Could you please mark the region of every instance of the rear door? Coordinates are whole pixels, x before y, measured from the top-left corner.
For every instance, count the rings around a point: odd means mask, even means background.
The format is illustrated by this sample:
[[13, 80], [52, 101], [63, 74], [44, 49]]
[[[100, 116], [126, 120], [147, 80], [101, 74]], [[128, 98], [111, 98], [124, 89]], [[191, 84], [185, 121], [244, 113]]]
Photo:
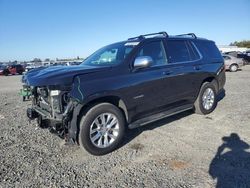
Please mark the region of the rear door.
[[199, 89], [199, 85], [198, 78], [196, 73], [201, 67], [199, 62], [201, 58], [192, 45], [191, 41], [187, 40], [175, 39], [166, 39], [166, 46], [168, 58], [168, 65], [164, 79], [166, 102], [169, 106], [178, 106], [192, 104], [196, 98], [196, 93]]

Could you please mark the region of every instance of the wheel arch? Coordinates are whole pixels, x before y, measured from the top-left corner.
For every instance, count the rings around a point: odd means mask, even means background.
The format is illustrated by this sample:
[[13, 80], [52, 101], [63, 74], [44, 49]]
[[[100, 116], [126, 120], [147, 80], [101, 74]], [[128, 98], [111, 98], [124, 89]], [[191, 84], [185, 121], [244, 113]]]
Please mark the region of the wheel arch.
[[236, 66], [238, 70], [239, 66], [237, 63], [232, 63], [231, 65], [230, 63], [229, 69], [230, 71], [232, 66]]
[[240, 66], [236, 63], [232, 63], [231, 65], [230, 63], [230, 67], [234, 65], [236, 65], [238, 67]]
[[93, 99], [89, 101], [83, 105], [81, 110], [80, 113], [84, 113], [85, 112], [89, 110], [87, 109], [89, 109], [95, 105], [101, 103], [106, 103], [104, 102], [112, 104], [120, 109], [123, 113], [126, 120], [128, 121], [128, 115], [127, 106], [125, 104], [124, 99], [123, 101], [120, 97], [112, 95], [111, 95], [109, 96], [105, 96]]
[[105, 96], [93, 99], [94, 100], [87, 101], [89, 102], [83, 104], [79, 103], [78, 104], [73, 111], [72, 117], [69, 128], [69, 138], [74, 140], [78, 142], [79, 138], [78, 139], [80, 128], [80, 123], [82, 116], [84, 116], [88, 111], [90, 109], [97, 104], [104, 103], [108, 103], [112, 104], [120, 109], [123, 114], [125, 118], [126, 122], [128, 122], [128, 112], [127, 107], [125, 103], [120, 97], [111, 95], [112, 96]]
[[206, 78], [201, 82], [200, 89], [202, 85], [206, 82], [212, 82], [210, 83], [214, 82], [216, 91], [217, 94], [219, 90], [219, 83], [215, 76], [210, 76]]

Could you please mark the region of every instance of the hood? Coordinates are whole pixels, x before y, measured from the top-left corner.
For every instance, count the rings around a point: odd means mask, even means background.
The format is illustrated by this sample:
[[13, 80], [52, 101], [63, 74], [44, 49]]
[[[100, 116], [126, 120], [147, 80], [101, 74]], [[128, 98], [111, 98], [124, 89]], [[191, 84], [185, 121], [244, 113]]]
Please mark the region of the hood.
[[87, 74], [95, 72], [107, 70], [108, 69], [112, 67], [98, 67], [82, 65], [78, 65], [80, 66], [63, 66], [43, 67], [35, 69], [34, 69], [28, 72], [24, 75], [23, 76], [22, 81], [25, 85], [34, 86], [38, 86], [57, 85], [68, 85], [72, 84], [74, 77], [78, 75]]

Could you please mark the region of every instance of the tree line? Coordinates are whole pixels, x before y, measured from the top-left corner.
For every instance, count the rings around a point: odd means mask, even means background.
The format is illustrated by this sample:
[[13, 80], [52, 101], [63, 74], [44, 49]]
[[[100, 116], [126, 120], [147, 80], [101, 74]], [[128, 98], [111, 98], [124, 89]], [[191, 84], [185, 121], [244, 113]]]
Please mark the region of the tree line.
[[236, 41], [232, 43], [230, 43], [230, 47], [231, 46], [243, 47], [250, 48], [250, 40], [244, 40], [242, 41]]

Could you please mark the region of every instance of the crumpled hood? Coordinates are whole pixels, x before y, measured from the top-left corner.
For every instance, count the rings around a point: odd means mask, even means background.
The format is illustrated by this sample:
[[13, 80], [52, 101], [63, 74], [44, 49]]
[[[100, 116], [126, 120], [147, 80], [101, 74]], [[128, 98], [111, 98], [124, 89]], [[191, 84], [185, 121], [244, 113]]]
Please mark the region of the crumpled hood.
[[112, 67], [98, 67], [81, 65], [78, 66], [63, 66], [43, 67], [35, 69], [34, 69], [28, 72], [24, 75], [23, 76], [22, 81], [25, 85], [34, 86], [40, 86], [55, 85], [59, 85], [63, 84], [64, 85], [68, 85], [72, 84], [74, 76], [85, 74], [106, 70]]

